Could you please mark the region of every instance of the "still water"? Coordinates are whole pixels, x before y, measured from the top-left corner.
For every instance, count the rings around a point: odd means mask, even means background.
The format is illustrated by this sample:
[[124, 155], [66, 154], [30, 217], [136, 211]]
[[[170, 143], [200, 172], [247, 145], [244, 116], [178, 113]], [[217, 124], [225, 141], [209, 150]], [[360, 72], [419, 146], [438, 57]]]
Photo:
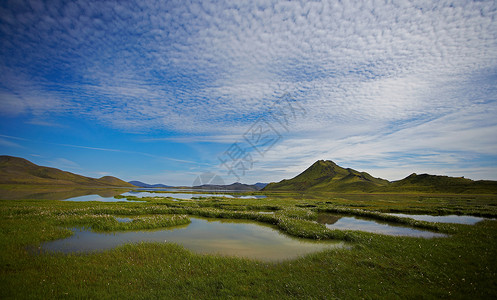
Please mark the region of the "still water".
[[247, 195], [225, 194], [219, 194], [197, 193], [163, 193], [145, 192], [139, 192], [127, 192], [122, 194], [122, 196], [133, 196], [141, 198], [144, 197], [172, 197], [172, 198], [188, 200], [193, 198], [204, 197], [222, 197], [226, 198], [247, 199], [261, 199], [267, 197], [263, 195]]
[[325, 225], [328, 229], [351, 230], [356, 230], [387, 235], [419, 237], [429, 238], [436, 237], [446, 237], [445, 234], [438, 233], [401, 226], [386, 222], [352, 216], [344, 216], [329, 214], [320, 214], [317, 221]]
[[291, 237], [280, 232], [271, 226], [249, 221], [191, 218], [190, 224], [162, 230], [104, 233], [99, 233], [78, 229], [73, 229], [74, 235], [65, 239], [46, 243], [41, 247], [46, 251], [51, 251], [68, 253], [75, 252], [89, 252], [110, 249], [127, 243], [150, 242], [158, 242], [177, 243], [196, 253], [203, 254], [217, 254], [225, 256], [235, 256], [267, 261], [280, 261], [296, 258], [300, 256], [327, 249], [341, 248], [346, 244], [342, 242], [330, 241], [316, 241]]
[[86, 195], [84, 196], [73, 197], [63, 200], [66, 201], [70, 201], [85, 202], [90, 201], [109, 202], [144, 202], [142, 201], [128, 200], [124, 198], [120, 199], [117, 199], [113, 197], [103, 197], [99, 195]]
[[[187, 200], [200, 197], [220, 197], [242, 199], [256, 199], [267, 198], [263, 195], [245, 195], [223, 194], [206, 194], [184, 193], [163, 193], [141, 192], [126, 192], [121, 194], [123, 196], [134, 196], [139, 198], [148, 197], [171, 197], [176, 199], [180, 199]], [[118, 199], [111, 197], [103, 197], [99, 195], [85, 195], [83, 196], [71, 197], [63, 200], [68, 201], [74, 201], [83, 202], [88, 201], [111, 202], [140, 202], [142, 201], [128, 200], [126, 198]]]
[[417, 220], [430, 222], [449, 223], [464, 224], [471, 225], [475, 224], [485, 219], [486, 218], [480, 217], [471, 216], [463, 215], [447, 215], [443, 216], [423, 215], [417, 215], [397, 213], [388, 213], [394, 216], [411, 218]]

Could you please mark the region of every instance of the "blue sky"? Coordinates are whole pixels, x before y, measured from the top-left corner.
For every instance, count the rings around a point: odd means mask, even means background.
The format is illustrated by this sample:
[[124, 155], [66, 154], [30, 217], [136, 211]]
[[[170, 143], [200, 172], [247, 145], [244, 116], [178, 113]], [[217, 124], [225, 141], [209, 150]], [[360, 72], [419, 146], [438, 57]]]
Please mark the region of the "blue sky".
[[227, 184], [236, 181], [247, 183], [277, 181], [294, 176], [319, 159], [330, 159], [342, 166], [370, 172], [374, 176], [397, 181], [413, 172], [462, 176], [474, 179], [497, 179], [497, 4], [493, 1], [341, 1], [118, 1], [14, 1], [0, 2], [0, 153], [23, 157], [36, 163], [94, 177], [113, 175], [123, 179], [177, 185], [190, 185], [203, 171], [218, 174]]

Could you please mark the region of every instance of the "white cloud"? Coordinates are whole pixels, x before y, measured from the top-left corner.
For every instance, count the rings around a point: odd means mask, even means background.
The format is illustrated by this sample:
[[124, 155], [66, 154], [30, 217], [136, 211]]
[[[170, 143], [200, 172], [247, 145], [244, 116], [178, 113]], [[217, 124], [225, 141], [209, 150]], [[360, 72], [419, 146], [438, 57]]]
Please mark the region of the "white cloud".
[[25, 148], [17, 143], [10, 141], [6, 139], [0, 138], [0, 145], [1, 147], [18, 148]]
[[186, 135], [182, 136], [178, 136], [158, 138], [147, 138], [140, 140], [145, 142], [168, 141], [178, 143], [214, 143], [227, 144], [231, 144], [240, 138], [241, 135], [213, 135], [209, 136], [205, 135], [193, 136]]
[[7, 115], [18, 115], [24, 112], [25, 110], [25, 106], [22, 102], [22, 99], [11, 93], [3, 92], [0, 91], [0, 114]]
[[48, 162], [50, 165], [56, 168], [64, 170], [71, 169], [77, 169], [75, 170], [81, 169], [81, 166], [75, 162], [65, 158], [56, 158]]
[[[444, 83], [447, 77], [457, 77], [452, 81], [464, 80], [464, 74], [496, 63], [495, 46], [495, 10], [485, 2], [431, 7], [428, 3], [421, 5], [378, 5], [368, 1], [357, 4], [298, 3], [272, 2], [259, 5], [211, 3], [184, 5], [170, 5], [168, 14], [159, 14], [164, 8], [153, 0], [141, 3], [146, 9], [138, 13], [132, 5], [120, 4], [114, 7], [104, 3], [92, 3], [86, 7], [79, 3], [68, 5], [57, 13], [27, 14], [25, 22], [40, 25], [38, 31], [24, 29], [22, 33], [35, 41], [35, 32], [48, 40], [40, 45], [64, 67], [96, 84], [81, 86], [91, 97], [73, 100], [91, 109], [91, 114], [100, 120], [118, 127], [163, 126], [181, 131], [202, 132], [226, 129], [267, 108], [267, 103], [284, 90], [303, 89], [308, 96], [296, 93], [298, 97], [322, 121], [331, 122], [334, 114], [320, 115], [316, 112], [329, 105], [341, 108], [333, 112], [365, 118], [402, 118], [433, 106], [425, 96]], [[62, 56], [59, 49], [50, 47], [51, 43], [68, 46], [69, 57]], [[377, 114], [383, 105], [395, 109], [391, 115]], [[52, 105], [33, 107], [34, 111], [52, 109]], [[134, 19], [136, 26], [131, 28], [122, 19]], [[56, 37], [47, 35], [54, 28], [62, 29]], [[161, 78], [179, 80], [179, 85], [171, 85]], [[98, 10], [106, 20], [104, 27], [101, 19], [93, 16]], [[91, 96], [101, 96], [94, 101]], [[94, 50], [94, 44], [102, 44]], [[374, 105], [380, 109], [371, 110]]]
[[40, 126], [55, 127], [60, 127], [64, 126], [60, 124], [49, 120], [39, 119], [40, 118], [36, 118], [25, 122], [28, 124], [36, 125]]

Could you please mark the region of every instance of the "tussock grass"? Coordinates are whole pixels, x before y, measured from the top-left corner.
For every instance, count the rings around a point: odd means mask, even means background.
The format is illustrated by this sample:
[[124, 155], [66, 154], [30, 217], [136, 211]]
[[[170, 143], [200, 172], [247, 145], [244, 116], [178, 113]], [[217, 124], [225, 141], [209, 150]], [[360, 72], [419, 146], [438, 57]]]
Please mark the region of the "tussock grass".
[[130, 222], [119, 222], [113, 215], [76, 215], [74, 216], [65, 216], [59, 217], [56, 223], [61, 226], [81, 226], [98, 232], [101, 231], [123, 231], [130, 230], [153, 229], [189, 224], [190, 221], [187, 215], [164, 215], [142, 216], [135, 218]]

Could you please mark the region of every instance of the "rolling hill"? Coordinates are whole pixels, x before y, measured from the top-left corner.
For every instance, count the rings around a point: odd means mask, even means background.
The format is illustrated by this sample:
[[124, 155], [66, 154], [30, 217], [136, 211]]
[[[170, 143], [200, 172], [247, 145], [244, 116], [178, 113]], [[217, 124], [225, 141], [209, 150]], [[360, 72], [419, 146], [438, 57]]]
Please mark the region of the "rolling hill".
[[319, 160], [303, 172], [292, 179], [285, 180], [275, 183], [271, 183], [262, 190], [267, 191], [304, 191], [327, 192], [343, 192], [350, 193], [357, 192], [406, 193], [417, 192], [421, 193], [486, 194], [497, 194], [497, 181], [483, 180], [475, 181], [461, 177], [454, 177], [424, 174], [419, 175], [414, 173], [401, 180], [391, 182], [380, 178], [376, 178], [365, 172], [360, 172], [349, 168], [345, 169], [328, 160]]
[[198, 186], [194, 186], [191, 188], [196, 189], [197, 189], [213, 191], [257, 191], [261, 189], [255, 185], [250, 185], [244, 184], [237, 182], [231, 184], [227, 185], [213, 185], [207, 184]]
[[414, 173], [403, 179], [398, 181], [393, 181], [389, 187], [389, 190], [394, 190], [399, 192], [406, 191], [432, 193], [434, 192], [439, 193], [454, 193], [477, 194], [492, 194], [497, 193], [497, 181], [483, 180], [474, 181], [463, 177], [454, 177], [425, 174], [418, 174]]
[[134, 187], [133, 185], [112, 176], [105, 176], [98, 179], [79, 175], [54, 168], [39, 166], [23, 158], [8, 156], [0, 156], [0, 184], [18, 184], [41, 185], [57, 185], [90, 186], [103, 187], [107, 186], [130, 187]]
[[149, 184], [139, 181], [130, 181], [127, 183], [129, 183], [135, 186], [145, 188], [169, 188], [173, 186], [170, 186], [162, 184]]

